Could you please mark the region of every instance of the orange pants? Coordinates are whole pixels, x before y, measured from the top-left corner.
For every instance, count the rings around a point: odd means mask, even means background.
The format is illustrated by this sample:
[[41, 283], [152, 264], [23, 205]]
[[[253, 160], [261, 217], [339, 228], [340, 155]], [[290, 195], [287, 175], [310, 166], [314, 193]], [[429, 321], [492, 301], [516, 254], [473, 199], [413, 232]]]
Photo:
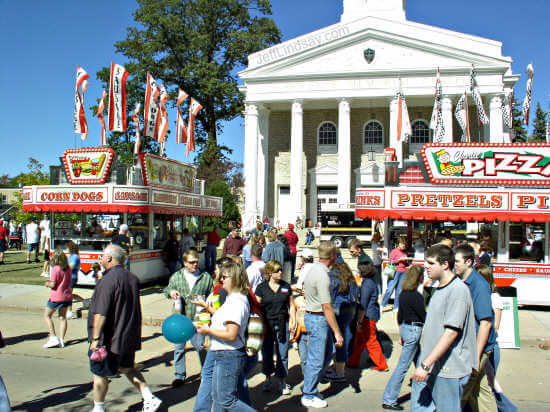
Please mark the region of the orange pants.
[[347, 363], [349, 367], [358, 367], [361, 359], [362, 352], [366, 348], [371, 358], [375, 365], [373, 369], [383, 371], [388, 369], [387, 363], [382, 351], [380, 344], [377, 339], [376, 332], [376, 322], [368, 319], [363, 319], [360, 329], [357, 330], [355, 336], [353, 352]]

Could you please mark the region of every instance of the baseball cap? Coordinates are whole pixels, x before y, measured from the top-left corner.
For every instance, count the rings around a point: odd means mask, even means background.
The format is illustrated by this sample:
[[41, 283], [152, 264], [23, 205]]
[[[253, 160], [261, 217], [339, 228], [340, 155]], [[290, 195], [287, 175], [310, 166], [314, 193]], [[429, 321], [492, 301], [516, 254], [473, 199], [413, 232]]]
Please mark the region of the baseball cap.
[[307, 248], [305, 249], [304, 249], [299, 252], [299, 256], [306, 258], [313, 258], [313, 252], [311, 249]]
[[119, 228], [120, 231], [125, 232], [129, 230], [129, 229], [127, 224], [121, 224]]

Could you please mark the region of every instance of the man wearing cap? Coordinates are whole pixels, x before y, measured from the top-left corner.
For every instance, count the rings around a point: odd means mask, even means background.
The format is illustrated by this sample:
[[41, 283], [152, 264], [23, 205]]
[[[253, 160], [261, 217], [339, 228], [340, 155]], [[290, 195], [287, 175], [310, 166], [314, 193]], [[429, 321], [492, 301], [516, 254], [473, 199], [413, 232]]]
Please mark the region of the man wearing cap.
[[117, 245], [123, 248], [126, 253], [127, 257], [126, 266], [127, 270], [129, 270], [130, 263], [130, 259], [129, 255], [132, 245], [131, 239], [128, 235], [129, 229], [127, 224], [121, 224], [119, 228], [119, 234], [112, 237], [111, 242], [112, 244]]
[[303, 284], [307, 275], [311, 269], [313, 265], [314, 258], [313, 251], [308, 248], [299, 251], [299, 256], [301, 257], [301, 261], [298, 268], [300, 270], [297, 283], [295, 289], [302, 293], [303, 289]]
[[296, 247], [299, 240], [297, 235], [294, 231], [294, 226], [291, 222], [288, 225], [288, 230], [284, 234], [284, 235], [288, 242], [291, 255], [291, 280], [294, 276], [296, 265], [296, 261], [297, 251]]

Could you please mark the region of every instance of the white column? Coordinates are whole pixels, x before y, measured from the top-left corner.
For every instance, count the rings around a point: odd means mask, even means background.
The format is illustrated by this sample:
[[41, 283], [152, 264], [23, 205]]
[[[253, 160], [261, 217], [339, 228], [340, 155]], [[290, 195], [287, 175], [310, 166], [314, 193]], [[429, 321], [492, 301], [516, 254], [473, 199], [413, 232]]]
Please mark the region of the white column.
[[445, 133], [442, 143], [453, 143], [453, 106], [451, 98], [447, 97], [442, 97], [442, 115]]
[[315, 168], [309, 170], [309, 218], [312, 219], [313, 224], [316, 224], [318, 220], [317, 211], [317, 194], [316, 177], [316, 173]]
[[267, 171], [268, 163], [268, 151], [269, 129], [269, 121], [270, 111], [264, 108], [260, 108], [259, 113], [258, 125], [259, 131], [258, 153], [257, 168], [258, 172], [257, 179], [257, 204], [258, 214], [262, 217], [268, 214], [267, 211], [267, 179], [268, 175]]
[[549, 222], [545, 222], [544, 241], [544, 263], [548, 264], [550, 262], [549, 251], [549, 244], [550, 226]]
[[338, 146], [338, 204], [343, 206], [341, 207], [349, 207], [351, 193], [351, 145], [350, 104], [348, 100], [342, 99], [339, 103]]
[[490, 101], [490, 143], [501, 143], [505, 141], [504, 137], [502, 109], [502, 100], [501, 96], [493, 96]]
[[292, 105], [291, 122], [291, 148], [290, 193], [291, 198], [294, 205], [294, 211], [295, 216], [290, 215], [292, 220], [298, 217], [302, 219], [304, 214], [303, 207], [303, 184], [302, 180], [303, 174], [303, 112], [302, 101], [294, 101]]
[[389, 146], [397, 151], [396, 152], [397, 159], [399, 162], [399, 167], [403, 167], [403, 142], [397, 140], [397, 128], [398, 106], [398, 98], [393, 98], [390, 103], [390, 123]]
[[245, 133], [244, 156], [245, 197], [245, 210], [243, 218], [243, 227], [246, 231], [255, 227], [256, 219], [258, 213], [257, 206], [257, 201], [258, 151], [258, 106], [254, 104], [247, 104], [245, 110]]

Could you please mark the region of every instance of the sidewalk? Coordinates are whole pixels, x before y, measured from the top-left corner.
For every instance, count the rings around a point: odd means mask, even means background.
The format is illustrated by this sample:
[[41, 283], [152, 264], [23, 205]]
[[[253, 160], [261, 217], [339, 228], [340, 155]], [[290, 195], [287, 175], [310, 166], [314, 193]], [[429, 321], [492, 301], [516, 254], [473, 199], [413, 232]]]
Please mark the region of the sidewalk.
[[[42, 313], [49, 296], [49, 289], [45, 287], [24, 285], [8, 284], [0, 284], [0, 311], [19, 311], [37, 313]], [[522, 345], [531, 344], [550, 343], [550, 314], [543, 310], [519, 309], [520, 335]], [[148, 289], [141, 292], [142, 315], [143, 325], [152, 326], [160, 326], [166, 317], [170, 316], [172, 302], [164, 297], [161, 289]], [[388, 335], [394, 341], [399, 339], [399, 331], [394, 312], [383, 312], [378, 323], [378, 329]], [[75, 288], [74, 292], [86, 299], [92, 297], [93, 288]], [[78, 311], [81, 306], [80, 302], [74, 304], [74, 310]], [[88, 311], [82, 311], [82, 316], [86, 319]]]

